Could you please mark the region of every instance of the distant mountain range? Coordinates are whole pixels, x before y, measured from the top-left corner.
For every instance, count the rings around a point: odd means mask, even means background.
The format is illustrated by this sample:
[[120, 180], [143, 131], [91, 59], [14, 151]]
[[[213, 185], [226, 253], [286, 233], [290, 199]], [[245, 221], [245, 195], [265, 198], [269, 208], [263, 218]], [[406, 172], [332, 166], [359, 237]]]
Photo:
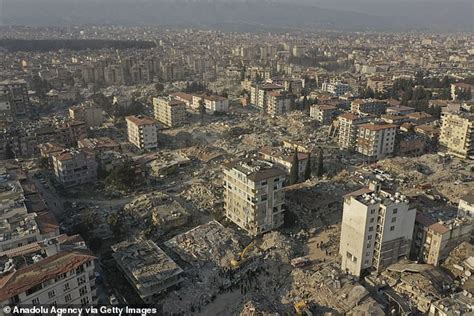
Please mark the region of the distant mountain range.
[[93, 25], [153, 25], [189, 27], [217, 28], [226, 30], [265, 31], [275, 29], [311, 28], [333, 30], [350, 30], [359, 31], [364, 30], [387, 31], [428, 30], [437, 31], [474, 31], [473, 4], [469, 2], [455, 0], [441, 2], [421, 1], [402, 2], [404, 0], [367, 2], [368, 0], [362, 0], [357, 7], [358, 0], [336, 0], [332, 2], [325, 0], [315, 1], [322, 6], [315, 6], [311, 0], [282, 0], [278, 1], [240, 0], [81, 0], [3, 0], [3, 8], [0, 0], [0, 25], [58, 26], [95, 24]]

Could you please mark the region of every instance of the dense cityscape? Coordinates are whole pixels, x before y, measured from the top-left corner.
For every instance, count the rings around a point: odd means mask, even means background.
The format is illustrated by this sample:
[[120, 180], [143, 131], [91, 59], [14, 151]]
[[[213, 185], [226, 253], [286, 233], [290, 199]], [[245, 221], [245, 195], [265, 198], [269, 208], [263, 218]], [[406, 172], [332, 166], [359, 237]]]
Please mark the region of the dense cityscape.
[[0, 289], [1, 315], [22, 314], [62, 315], [56, 308], [71, 308], [63, 314], [160, 315], [474, 315], [474, 248], [472, 244], [474, 213], [474, 35], [468, 32], [398, 32], [303, 29], [258, 32], [230, 31], [193, 27], [88, 25], [54, 26], [0, 26]]

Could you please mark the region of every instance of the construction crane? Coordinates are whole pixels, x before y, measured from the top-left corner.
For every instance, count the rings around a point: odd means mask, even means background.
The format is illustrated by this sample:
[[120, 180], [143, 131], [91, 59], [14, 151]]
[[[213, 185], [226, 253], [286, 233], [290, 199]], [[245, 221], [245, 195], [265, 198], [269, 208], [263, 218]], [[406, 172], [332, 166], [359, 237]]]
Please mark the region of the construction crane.
[[239, 268], [242, 263], [247, 259], [246, 256], [247, 252], [256, 244], [256, 240], [254, 240], [248, 244], [239, 255], [237, 259], [232, 259], [231, 261], [231, 265], [233, 269]]
[[309, 316], [313, 316], [313, 313], [311, 312], [307, 303], [305, 300], [301, 300], [295, 303], [294, 304], [295, 311], [298, 316], [302, 316], [304, 315]]

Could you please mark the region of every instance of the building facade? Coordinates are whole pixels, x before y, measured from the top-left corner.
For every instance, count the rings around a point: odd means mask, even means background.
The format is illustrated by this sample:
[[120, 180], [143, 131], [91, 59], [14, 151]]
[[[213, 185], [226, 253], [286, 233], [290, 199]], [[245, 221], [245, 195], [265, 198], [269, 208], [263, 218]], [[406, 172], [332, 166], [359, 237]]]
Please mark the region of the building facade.
[[258, 235], [279, 227], [284, 223], [284, 206], [285, 202], [284, 198], [283, 185], [286, 173], [282, 170], [273, 166], [270, 162], [250, 158], [243, 160], [232, 162], [224, 165], [224, 205], [226, 217], [253, 236]]
[[444, 113], [442, 119], [442, 123], [439, 141], [440, 146], [449, 153], [460, 158], [470, 158], [474, 159], [474, 115], [466, 113]]
[[127, 127], [128, 141], [140, 149], [148, 150], [152, 150], [158, 148], [157, 139], [157, 128], [155, 120], [151, 118], [143, 116], [126, 116]]
[[416, 209], [410, 209], [406, 197], [398, 193], [391, 194], [383, 190], [374, 182], [368, 185], [370, 186], [348, 194], [344, 198], [344, 204], [339, 253], [342, 259], [342, 269], [355, 276], [359, 277], [366, 270], [379, 270], [409, 255], [415, 219]]
[[357, 115], [353, 113], [344, 113], [338, 117], [338, 128], [339, 132], [338, 137], [338, 143], [340, 148], [350, 150], [356, 150], [357, 146], [357, 142], [359, 130], [360, 125], [369, 122], [367, 117]]
[[312, 105], [310, 108], [310, 117], [314, 118], [323, 125], [328, 125], [332, 123], [333, 119], [337, 116], [338, 112], [339, 112], [337, 107], [333, 105], [328, 105], [322, 104], [320, 105]]
[[160, 97], [156, 98], [153, 98], [154, 114], [156, 120], [161, 123], [169, 127], [175, 127], [180, 126], [184, 124], [186, 120], [186, 105], [183, 101], [174, 100], [167, 98]]
[[357, 145], [357, 152], [358, 152], [366, 156], [373, 161], [386, 157], [394, 152], [396, 134], [397, 126], [392, 124], [377, 124], [367, 123], [359, 126], [358, 130]]
[[413, 259], [436, 266], [443, 260], [447, 258], [449, 254], [453, 249], [464, 241], [470, 241], [473, 224], [470, 219], [459, 219], [455, 218], [445, 221], [440, 221], [432, 216], [427, 215], [417, 212], [414, 230], [413, 241], [411, 250]]
[[54, 173], [58, 181], [59, 182], [66, 187], [70, 187], [87, 183], [94, 183], [97, 179], [97, 172], [98, 166], [94, 155], [86, 151], [81, 149], [77, 150], [67, 150], [52, 156], [52, 160]]

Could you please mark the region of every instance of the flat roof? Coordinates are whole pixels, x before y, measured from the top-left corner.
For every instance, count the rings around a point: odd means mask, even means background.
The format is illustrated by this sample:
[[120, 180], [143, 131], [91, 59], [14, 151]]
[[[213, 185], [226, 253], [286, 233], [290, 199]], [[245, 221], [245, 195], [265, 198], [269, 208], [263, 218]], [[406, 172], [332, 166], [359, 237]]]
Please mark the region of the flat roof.
[[114, 259], [120, 264], [125, 273], [126, 273], [138, 284], [144, 285], [148, 287], [154, 284], [159, 284], [167, 279], [183, 272], [183, 271], [168, 255], [151, 240], [145, 240], [147, 241], [122, 242], [112, 246]]

